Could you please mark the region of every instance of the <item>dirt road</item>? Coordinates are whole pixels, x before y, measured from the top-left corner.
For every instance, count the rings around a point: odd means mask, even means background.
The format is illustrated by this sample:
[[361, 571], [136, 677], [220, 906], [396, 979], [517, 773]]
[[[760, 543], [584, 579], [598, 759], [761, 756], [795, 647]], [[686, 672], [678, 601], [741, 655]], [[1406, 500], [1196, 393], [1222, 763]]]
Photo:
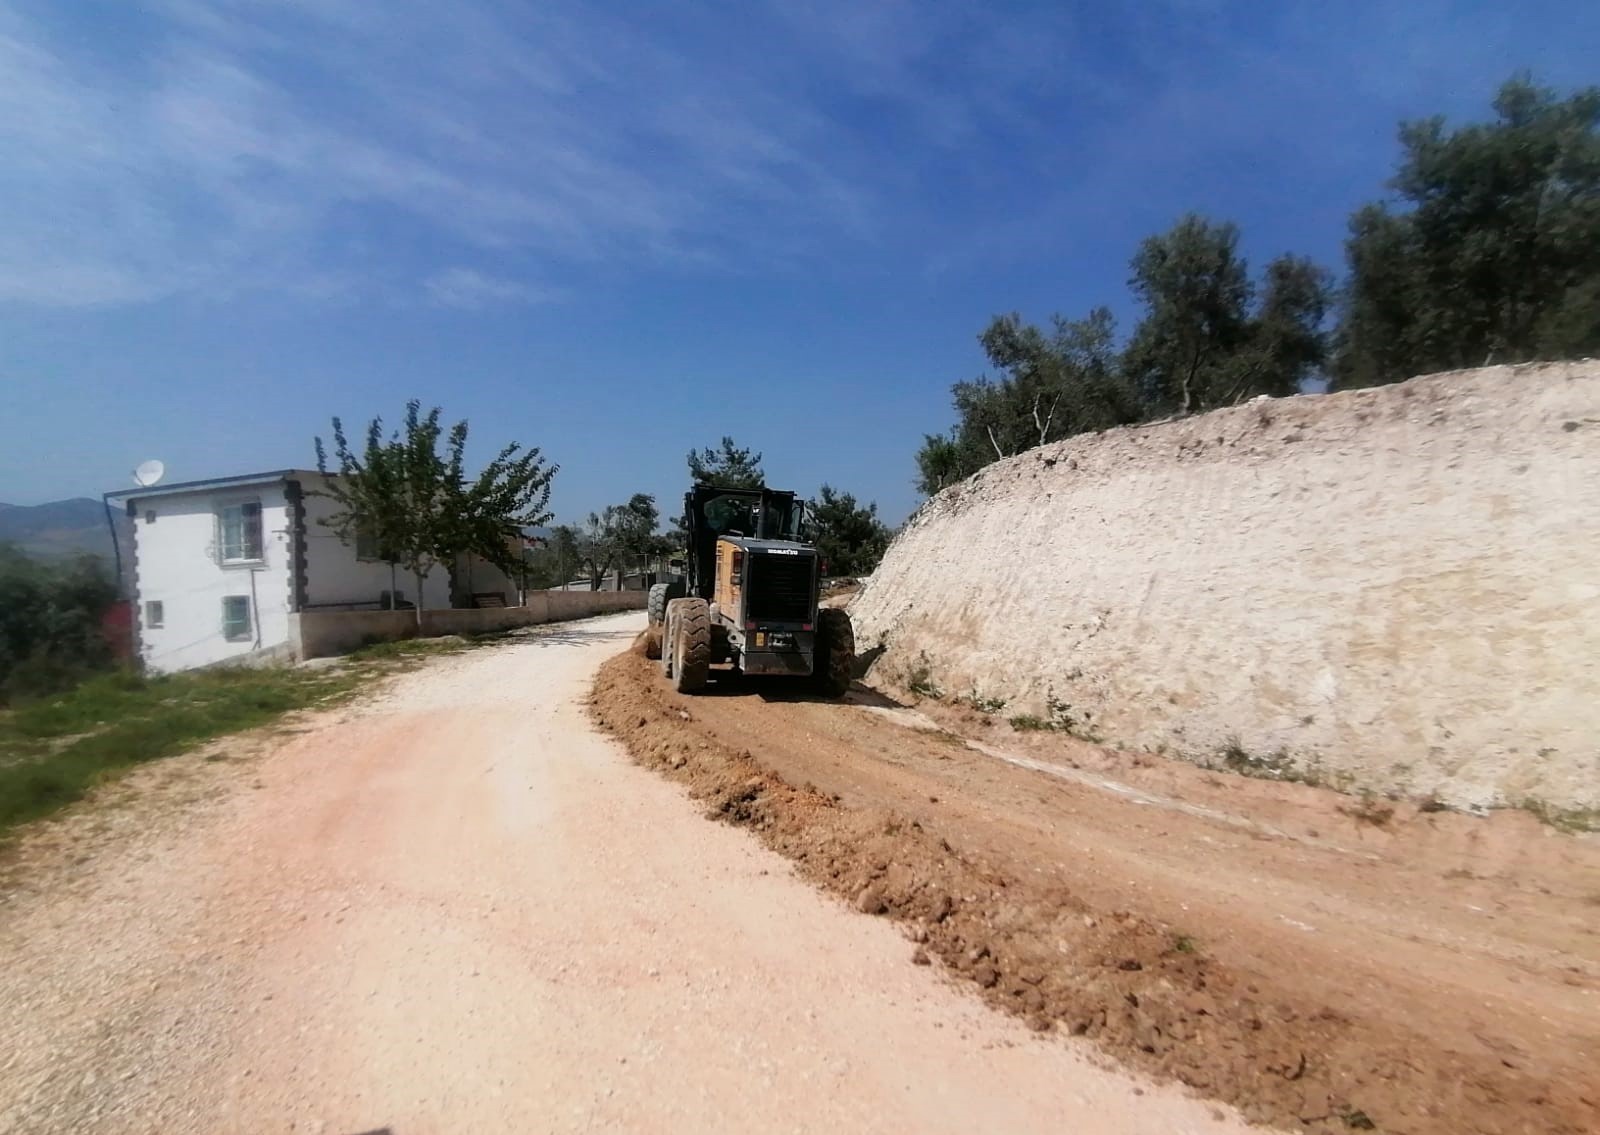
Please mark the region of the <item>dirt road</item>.
[[[819, 894], [743, 832], [706, 822], [685, 792], [635, 765], [590, 727], [584, 703], [597, 667], [631, 641], [643, 618], [628, 616], [563, 627], [524, 641], [443, 659], [253, 755], [209, 764], [170, 762], [135, 773], [136, 798], [105, 817], [91, 805], [31, 840], [0, 913], [0, 1132], [420, 1132], [633, 1130], [1222, 1132], [1243, 1128], [1209, 1104], [1101, 1067], [1088, 1046], [1038, 1037], [907, 961], [912, 947], [889, 922], [866, 918]], [[174, 811], [161, 784], [177, 776], [203, 798]]]
[[752, 829], [820, 886], [917, 931], [928, 956], [979, 996], [1041, 1028], [1085, 1035], [1129, 1065], [1186, 1082], [1264, 1122], [1331, 1133], [1365, 1129], [1427, 1135], [1589, 1135], [1600, 1130], [1600, 839], [1559, 834], [1522, 812], [1479, 818], [1222, 773], [1047, 733], [1016, 733], [1000, 719], [932, 701], [912, 711], [863, 690], [848, 704], [822, 702], [755, 682], [717, 682], [701, 697], [674, 695], [645, 658], [625, 655], [603, 668], [595, 710], [644, 762], [691, 786], [717, 814]]

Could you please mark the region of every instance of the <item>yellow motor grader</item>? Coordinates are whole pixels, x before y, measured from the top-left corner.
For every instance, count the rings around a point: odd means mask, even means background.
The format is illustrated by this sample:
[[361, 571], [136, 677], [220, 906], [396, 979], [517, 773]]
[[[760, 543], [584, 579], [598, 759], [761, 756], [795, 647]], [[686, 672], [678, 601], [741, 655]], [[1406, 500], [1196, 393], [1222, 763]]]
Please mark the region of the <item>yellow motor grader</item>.
[[793, 493], [766, 489], [727, 489], [701, 483], [686, 493], [684, 518], [689, 537], [682, 579], [653, 586], [648, 597], [648, 650], [680, 693], [700, 692], [717, 669], [754, 677], [783, 676], [808, 679], [818, 693], [841, 698], [849, 688], [854, 662], [854, 634], [846, 611], [817, 606], [824, 567], [815, 547], [800, 538], [804, 505]]

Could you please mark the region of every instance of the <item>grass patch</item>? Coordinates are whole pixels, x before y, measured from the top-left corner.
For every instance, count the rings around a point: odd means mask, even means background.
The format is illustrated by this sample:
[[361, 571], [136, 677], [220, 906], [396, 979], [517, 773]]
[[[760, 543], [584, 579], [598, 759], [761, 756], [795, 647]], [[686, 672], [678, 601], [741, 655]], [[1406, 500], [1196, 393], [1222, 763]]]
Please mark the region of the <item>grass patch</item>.
[[1003, 710], [1007, 704], [1007, 698], [981, 695], [974, 688], [966, 695], [957, 700], [986, 715], [993, 715]]
[[917, 665], [913, 667], [907, 676], [907, 689], [918, 696], [937, 701], [943, 697], [943, 692], [933, 680], [931, 661], [925, 651], [920, 653]]
[[1195, 938], [1187, 934], [1176, 934], [1172, 941], [1172, 947], [1175, 952], [1186, 954], [1193, 954], [1198, 952], [1199, 947]]
[[153, 677], [122, 671], [95, 677], [66, 692], [24, 703], [0, 713], [0, 834], [20, 823], [40, 818], [83, 798], [94, 786], [136, 765], [178, 754], [218, 737], [265, 725], [292, 711], [324, 707], [342, 701], [371, 679], [414, 667], [427, 656], [468, 649], [473, 643], [461, 640], [411, 640], [363, 648], [336, 665], [316, 667], [224, 668]]
[[348, 660], [357, 662], [420, 658], [463, 651], [471, 648], [477, 639], [458, 636], [444, 636], [425, 638], [410, 638], [369, 643], [347, 656]]
[[1600, 809], [1581, 808], [1577, 809], [1560, 809], [1540, 800], [1530, 798], [1523, 801], [1520, 806], [1547, 825], [1570, 835], [1600, 832]]
[[1052, 689], [1047, 695], [1046, 704], [1047, 716], [1042, 717], [1036, 714], [1024, 714], [1011, 717], [1009, 721], [1013, 729], [1020, 732], [1041, 731], [1063, 733], [1094, 744], [1104, 744], [1104, 739], [1089, 723], [1091, 715], [1085, 710], [1080, 716], [1065, 702], [1057, 698]]

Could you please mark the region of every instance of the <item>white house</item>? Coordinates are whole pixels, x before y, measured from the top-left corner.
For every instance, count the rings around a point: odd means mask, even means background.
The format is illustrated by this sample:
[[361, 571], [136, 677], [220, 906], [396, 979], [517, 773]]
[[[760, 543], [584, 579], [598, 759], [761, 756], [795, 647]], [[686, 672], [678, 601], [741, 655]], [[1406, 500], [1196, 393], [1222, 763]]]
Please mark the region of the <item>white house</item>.
[[[327, 479], [316, 471], [290, 470], [138, 488], [107, 494], [107, 500], [125, 508], [132, 522], [131, 574], [134, 581], [134, 619], [139, 654], [150, 671], [171, 672], [233, 660], [281, 657], [289, 652], [291, 614], [319, 610], [373, 610], [417, 604], [416, 582], [409, 572], [379, 560], [367, 549], [347, 544], [320, 522], [337, 512], [336, 501], [319, 493]], [[475, 592], [480, 602], [516, 603], [515, 586], [495, 567], [475, 558], [460, 573], [464, 591], [452, 602], [450, 571], [438, 565], [424, 578], [420, 600], [425, 610], [473, 605]]]

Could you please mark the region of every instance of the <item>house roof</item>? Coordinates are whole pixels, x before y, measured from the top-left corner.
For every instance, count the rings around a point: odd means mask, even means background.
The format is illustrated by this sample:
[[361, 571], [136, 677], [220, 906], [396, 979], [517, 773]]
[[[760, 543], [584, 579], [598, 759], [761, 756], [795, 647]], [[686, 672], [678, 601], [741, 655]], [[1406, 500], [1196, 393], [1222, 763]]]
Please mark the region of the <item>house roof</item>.
[[148, 486], [140, 486], [104, 493], [105, 500], [129, 501], [154, 497], [204, 491], [221, 488], [234, 488], [258, 484], [271, 484], [292, 479], [322, 476], [317, 471], [300, 469], [284, 469], [274, 471]]

